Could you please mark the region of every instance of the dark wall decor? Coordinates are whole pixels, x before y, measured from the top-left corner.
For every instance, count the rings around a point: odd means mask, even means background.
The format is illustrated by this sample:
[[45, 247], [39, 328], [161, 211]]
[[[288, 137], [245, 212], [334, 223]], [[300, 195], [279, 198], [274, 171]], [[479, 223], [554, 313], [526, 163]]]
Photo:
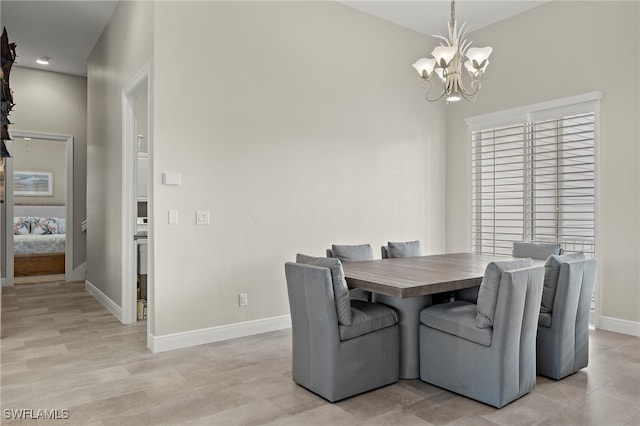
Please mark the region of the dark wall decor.
[[6, 27], [3, 31], [0, 41], [0, 48], [1, 66], [0, 70], [1, 96], [1, 111], [0, 118], [1, 122], [0, 149], [0, 158], [11, 157], [3, 141], [11, 139], [8, 132], [8, 127], [11, 123], [8, 118], [9, 115], [14, 106], [14, 101], [13, 92], [10, 87], [9, 82], [9, 76], [11, 69], [16, 57], [16, 43], [9, 43]]

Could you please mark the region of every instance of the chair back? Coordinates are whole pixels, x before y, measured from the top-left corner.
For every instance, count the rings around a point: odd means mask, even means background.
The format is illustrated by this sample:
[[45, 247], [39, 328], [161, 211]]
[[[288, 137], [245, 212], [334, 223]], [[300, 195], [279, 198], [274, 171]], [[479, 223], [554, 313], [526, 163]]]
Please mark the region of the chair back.
[[[501, 357], [505, 367], [504, 371], [500, 378], [501, 383], [499, 387], [503, 401], [512, 400], [529, 392], [535, 387], [536, 377], [536, 337], [539, 312], [542, 295], [545, 267], [539, 266], [513, 270], [503, 272], [501, 278], [493, 330], [492, 347], [502, 353]], [[518, 376], [518, 380], [513, 379]]]
[[366, 261], [374, 259], [371, 244], [347, 245], [334, 245], [329, 249], [327, 249], [327, 257], [335, 257], [343, 261]]
[[329, 268], [290, 262], [286, 262], [285, 271], [292, 327], [293, 361], [293, 372], [294, 380], [305, 382], [304, 377], [309, 377], [311, 373], [309, 371], [312, 359], [316, 362], [318, 353], [322, 353], [323, 349], [337, 344], [339, 340], [338, 320], [335, 305], [332, 281]]
[[592, 298], [596, 279], [597, 261], [593, 259], [584, 259], [561, 263], [551, 317], [550, 327], [540, 326], [538, 332], [538, 374], [557, 379], [564, 377], [588, 365], [589, 349], [589, 320]]
[[524, 258], [529, 257], [533, 259], [545, 260], [552, 255], [560, 255], [565, 253], [560, 244], [547, 244], [523, 242], [513, 242], [512, 256]]
[[[326, 250], [326, 257], [337, 258], [344, 262], [373, 260], [373, 251], [370, 244], [362, 244], [358, 245], [334, 245], [329, 249]], [[356, 300], [371, 301], [372, 297], [370, 292], [359, 289], [350, 289], [350, 298]]]
[[416, 257], [422, 255], [421, 250], [421, 244], [419, 240], [414, 241], [398, 242], [390, 242], [385, 246], [381, 246], [381, 254], [383, 259], [390, 258]]

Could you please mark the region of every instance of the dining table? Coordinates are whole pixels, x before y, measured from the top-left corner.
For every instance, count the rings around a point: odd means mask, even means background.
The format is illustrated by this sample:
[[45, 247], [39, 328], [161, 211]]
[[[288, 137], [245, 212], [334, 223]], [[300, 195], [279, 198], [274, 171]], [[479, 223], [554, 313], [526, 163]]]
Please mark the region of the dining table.
[[419, 377], [419, 318], [421, 310], [433, 304], [434, 295], [440, 295], [439, 299], [453, 297], [455, 291], [480, 286], [487, 265], [493, 261], [513, 260], [508, 256], [491, 255], [475, 253], [453, 253], [411, 257], [382, 259], [366, 261], [342, 262], [348, 287], [361, 289], [372, 292], [374, 302], [381, 303], [394, 307], [398, 311], [400, 332], [400, 379], [414, 379]]

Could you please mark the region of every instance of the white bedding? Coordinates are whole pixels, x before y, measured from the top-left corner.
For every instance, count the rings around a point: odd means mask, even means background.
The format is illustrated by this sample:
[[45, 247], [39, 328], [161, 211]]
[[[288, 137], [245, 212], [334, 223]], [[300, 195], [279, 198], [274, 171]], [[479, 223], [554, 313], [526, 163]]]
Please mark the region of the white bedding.
[[65, 234], [59, 234], [37, 235], [27, 234], [25, 235], [14, 235], [15, 254], [53, 253], [65, 253]]

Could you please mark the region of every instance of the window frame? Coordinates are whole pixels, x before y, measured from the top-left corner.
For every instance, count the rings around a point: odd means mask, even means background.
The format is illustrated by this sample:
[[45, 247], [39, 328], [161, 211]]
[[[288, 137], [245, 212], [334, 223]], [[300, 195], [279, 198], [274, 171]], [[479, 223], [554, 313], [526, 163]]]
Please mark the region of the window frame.
[[[524, 128], [534, 121], [541, 121], [568, 115], [592, 112], [594, 116], [594, 224], [594, 257], [599, 259], [600, 225], [599, 219], [601, 206], [600, 163], [600, 105], [604, 95], [599, 90], [578, 95], [494, 112], [470, 117], [465, 120], [467, 127], [467, 140], [470, 144], [469, 153], [468, 203], [469, 207], [468, 225], [469, 245], [470, 251], [474, 250], [472, 243], [474, 239], [473, 234], [474, 215], [473, 210], [473, 173], [473, 133], [491, 128], [514, 126], [520, 125]], [[600, 315], [600, 294], [599, 287], [601, 268], [598, 268], [596, 284], [594, 291], [594, 301], [590, 322], [598, 327]]]

